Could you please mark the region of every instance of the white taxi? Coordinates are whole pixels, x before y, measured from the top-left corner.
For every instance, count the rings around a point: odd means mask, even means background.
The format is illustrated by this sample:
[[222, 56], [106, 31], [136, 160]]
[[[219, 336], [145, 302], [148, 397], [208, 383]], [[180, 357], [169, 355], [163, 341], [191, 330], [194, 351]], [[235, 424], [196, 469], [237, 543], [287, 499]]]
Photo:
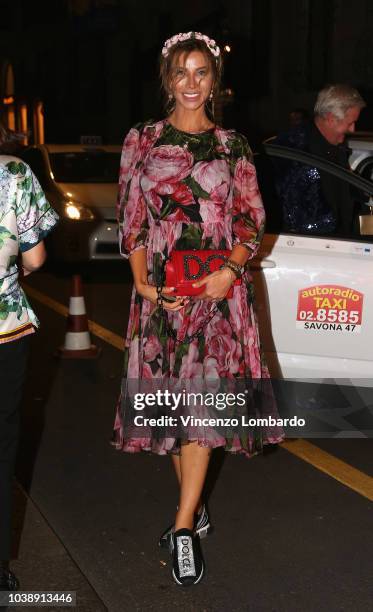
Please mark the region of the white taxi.
[[[261, 184], [270, 233], [265, 234], [259, 254], [251, 264], [256, 292], [262, 342], [272, 376], [289, 379], [309, 379], [328, 382], [332, 379], [344, 379], [363, 386], [373, 384], [373, 236], [357, 236], [350, 239], [283, 233], [273, 220], [277, 213], [275, 196], [269, 204], [268, 185]], [[267, 143], [264, 148], [270, 157], [282, 157], [321, 168], [324, 172], [328, 171], [367, 193], [373, 195], [373, 182], [359, 177], [349, 171], [309, 154]]]
[[60, 222], [50, 238], [50, 245], [53, 257], [59, 261], [70, 262], [109, 259], [120, 259], [115, 209], [116, 203], [121, 150], [121, 146], [68, 145], [48, 145], [31, 146], [20, 155], [29, 165], [39, 180], [48, 200], [60, 216]]

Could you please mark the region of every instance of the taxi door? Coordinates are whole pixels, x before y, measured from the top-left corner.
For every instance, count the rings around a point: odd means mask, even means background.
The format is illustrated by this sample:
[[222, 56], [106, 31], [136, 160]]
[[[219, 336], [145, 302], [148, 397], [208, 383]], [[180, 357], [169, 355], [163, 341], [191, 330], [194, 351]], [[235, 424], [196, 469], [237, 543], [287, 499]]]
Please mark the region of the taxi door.
[[[320, 379], [334, 378], [353, 379], [373, 379], [373, 241], [342, 239], [280, 232], [265, 234], [258, 256], [250, 263], [257, 297], [257, 308], [263, 348], [273, 377]], [[274, 187], [268, 188], [273, 182], [266, 160], [276, 157], [298, 162], [330, 173], [367, 194], [373, 196], [373, 183], [331, 162], [306, 152], [266, 143], [264, 147], [267, 155], [258, 157], [257, 169], [259, 181], [270, 227], [280, 207]], [[260, 167], [267, 169], [260, 181]]]
[[257, 257], [250, 263], [254, 281], [262, 344], [273, 376], [288, 378], [345, 378], [373, 378], [373, 353], [372, 349], [373, 327], [373, 243], [286, 234], [266, 234]]

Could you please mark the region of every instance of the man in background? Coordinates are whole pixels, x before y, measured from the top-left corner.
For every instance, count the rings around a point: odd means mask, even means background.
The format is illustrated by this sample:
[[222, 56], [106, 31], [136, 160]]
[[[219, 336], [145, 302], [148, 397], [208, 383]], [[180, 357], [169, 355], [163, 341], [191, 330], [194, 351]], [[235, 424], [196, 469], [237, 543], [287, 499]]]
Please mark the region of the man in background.
[[[277, 165], [276, 187], [283, 209], [284, 230], [311, 234], [349, 236], [353, 233], [354, 213], [354, 204], [349, 185], [342, 180], [322, 171], [297, 162], [286, 162], [282, 160]], [[357, 90], [348, 85], [334, 84], [324, 88], [319, 92], [314, 109], [314, 120], [308, 124], [302, 124], [281, 135], [275, 140], [275, 144], [299, 149], [320, 156], [345, 168], [349, 168], [348, 161], [349, 151], [345, 144], [346, 133], [355, 132], [355, 125], [365, 103]]]

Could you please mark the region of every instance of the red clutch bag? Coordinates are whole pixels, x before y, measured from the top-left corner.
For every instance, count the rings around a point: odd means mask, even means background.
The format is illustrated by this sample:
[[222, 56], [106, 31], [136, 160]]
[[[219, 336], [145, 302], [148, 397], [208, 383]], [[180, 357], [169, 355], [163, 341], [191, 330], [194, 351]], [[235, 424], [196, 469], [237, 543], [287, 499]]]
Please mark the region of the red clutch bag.
[[[204, 292], [204, 287], [192, 287], [193, 283], [203, 278], [207, 275], [222, 268], [225, 262], [229, 257], [231, 253], [229, 250], [190, 250], [180, 251], [176, 250], [171, 252], [170, 257], [167, 261], [165, 267], [165, 285], [169, 287], [176, 287], [171, 295], [186, 296], [194, 296]], [[230, 299], [233, 295], [233, 287], [231, 287], [225, 297]], [[234, 281], [233, 285], [241, 285], [241, 277]]]

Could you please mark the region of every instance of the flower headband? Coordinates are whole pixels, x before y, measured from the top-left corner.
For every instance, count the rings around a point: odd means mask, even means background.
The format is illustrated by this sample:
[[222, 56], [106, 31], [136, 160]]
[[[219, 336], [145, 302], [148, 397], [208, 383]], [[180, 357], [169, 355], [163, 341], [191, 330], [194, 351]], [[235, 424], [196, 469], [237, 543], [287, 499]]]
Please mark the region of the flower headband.
[[162, 56], [167, 57], [171, 48], [175, 45], [181, 42], [191, 39], [197, 39], [203, 41], [206, 45], [215, 58], [218, 58], [220, 54], [220, 49], [216, 42], [212, 39], [205, 35], [199, 32], [194, 32], [193, 31], [186, 33], [180, 33], [175, 35], [167, 40], [166, 41], [162, 49]]

